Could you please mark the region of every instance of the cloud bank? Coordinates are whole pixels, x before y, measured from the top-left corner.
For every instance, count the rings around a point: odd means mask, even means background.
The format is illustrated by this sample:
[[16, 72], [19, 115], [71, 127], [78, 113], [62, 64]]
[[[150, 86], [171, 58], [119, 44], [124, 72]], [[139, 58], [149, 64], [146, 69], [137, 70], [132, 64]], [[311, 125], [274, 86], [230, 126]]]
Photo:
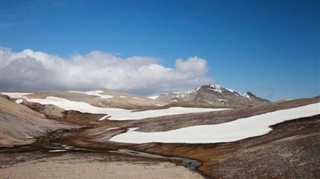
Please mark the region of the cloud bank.
[[130, 92], [147, 95], [173, 91], [187, 90], [214, 81], [208, 75], [208, 68], [206, 60], [198, 57], [191, 57], [185, 60], [177, 58], [175, 68], [166, 67], [160, 64], [158, 59], [152, 57], [134, 56], [127, 58], [122, 58], [109, 53], [98, 51], [93, 51], [84, 56], [78, 54], [65, 58], [43, 52], [35, 51], [28, 49], [21, 52], [14, 52], [10, 49], [6, 48], [1, 48], [1, 90], [57, 90], [74, 89], [83, 90], [101, 88], [105, 88]]

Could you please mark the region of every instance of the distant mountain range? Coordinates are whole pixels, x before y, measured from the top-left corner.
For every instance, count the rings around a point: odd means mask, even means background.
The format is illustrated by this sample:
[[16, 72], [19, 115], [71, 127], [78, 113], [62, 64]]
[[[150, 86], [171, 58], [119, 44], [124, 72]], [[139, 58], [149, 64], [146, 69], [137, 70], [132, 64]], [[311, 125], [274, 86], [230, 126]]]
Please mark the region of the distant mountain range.
[[188, 102], [195, 103], [204, 103], [216, 105], [238, 106], [245, 105], [253, 105], [270, 102], [269, 100], [258, 97], [251, 92], [247, 92], [242, 94], [234, 90], [229, 89], [216, 84], [208, 84], [210, 85], [205, 85], [197, 88], [193, 90], [185, 92], [174, 92], [162, 94], [156, 99], [163, 102], [174, 103], [184, 103]]

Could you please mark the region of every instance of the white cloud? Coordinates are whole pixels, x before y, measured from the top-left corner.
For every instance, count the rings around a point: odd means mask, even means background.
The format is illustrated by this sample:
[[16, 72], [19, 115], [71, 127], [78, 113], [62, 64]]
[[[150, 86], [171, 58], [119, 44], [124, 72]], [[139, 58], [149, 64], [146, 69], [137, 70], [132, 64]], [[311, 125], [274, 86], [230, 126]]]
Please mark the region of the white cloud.
[[176, 68], [178, 71], [185, 72], [193, 72], [201, 74], [206, 74], [208, 70], [207, 63], [208, 62], [204, 59], [197, 57], [191, 57], [185, 61], [182, 60], [184, 59], [177, 59], [176, 64]]
[[2, 74], [1, 83], [1, 90], [21, 90], [44, 89], [84, 89], [107, 88], [117, 90], [121, 90], [143, 94], [153, 94], [178, 90], [187, 90], [213, 81], [207, 74], [208, 69], [206, 60], [198, 57], [191, 57], [187, 60], [177, 59], [175, 68], [170, 68], [159, 64], [157, 59], [152, 57], [134, 56], [125, 59], [115, 55], [98, 51], [93, 51], [84, 56], [77, 54], [65, 59], [55, 55], [51, 55], [43, 52], [38, 52], [28, 49], [21, 52], [14, 52], [7, 48], [1, 48], [1, 70]]

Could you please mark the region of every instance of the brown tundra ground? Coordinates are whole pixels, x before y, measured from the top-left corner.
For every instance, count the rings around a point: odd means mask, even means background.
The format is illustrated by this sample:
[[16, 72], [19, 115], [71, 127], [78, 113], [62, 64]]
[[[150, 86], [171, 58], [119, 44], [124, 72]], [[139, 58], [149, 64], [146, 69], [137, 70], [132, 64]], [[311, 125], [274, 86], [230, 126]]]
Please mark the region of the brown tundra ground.
[[[110, 121], [98, 122], [87, 120], [92, 118], [97, 119], [101, 117], [88, 114], [69, 111], [57, 110], [51, 115], [46, 114], [45, 110], [48, 106], [29, 104], [19, 105], [1, 97], [1, 133], [0, 168], [1, 178], [54, 178], [58, 177], [69, 178], [86, 178], [90, 177], [99, 178], [200, 178], [204, 177], [213, 178], [320, 178], [320, 115], [297, 119], [274, 125], [272, 131], [268, 134], [234, 142], [211, 144], [165, 144], [161, 143], [129, 144], [110, 142], [109, 139], [113, 136], [126, 131], [130, 127], [139, 127], [139, 131], [151, 132], [156, 131], [164, 131], [189, 126], [205, 124], [216, 124], [273, 111], [281, 109], [286, 109], [319, 102], [320, 97], [271, 103], [248, 107], [244, 107], [231, 110], [193, 114], [189, 114], [152, 118], [134, 121]], [[166, 158], [147, 157], [109, 152], [120, 149], [128, 149], [156, 154], [168, 157], [181, 157], [198, 160], [202, 164], [193, 171], [181, 166], [181, 162]], [[25, 138], [30, 132], [39, 136], [31, 140]], [[112, 127], [118, 127], [113, 130], [105, 130]]]

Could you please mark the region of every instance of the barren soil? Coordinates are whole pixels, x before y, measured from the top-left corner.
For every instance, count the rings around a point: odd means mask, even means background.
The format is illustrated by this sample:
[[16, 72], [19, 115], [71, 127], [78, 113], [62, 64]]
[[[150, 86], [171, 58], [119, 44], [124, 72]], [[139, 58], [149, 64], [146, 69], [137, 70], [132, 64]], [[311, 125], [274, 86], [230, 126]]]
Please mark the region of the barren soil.
[[[109, 139], [113, 136], [126, 131], [128, 127], [139, 127], [139, 131], [164, 131], [188, 126], [204, 124], [216, 124], [273, 111], [306, 105], [320, 101], [320, 96], [315, 98], [278, 102], [231, 110], [194, 114], [177, 115], [132, 121], [116, 121], [90, 122], [86, 119], [101, 117], [72, 111], [57, 111], [63, 114], [58, 119], [69, 123], [65, 123], [48, 119], [49, 115], [44, 115], [43, 105], [37, 106], [32, 110], [26, 106], [17, 104], [1, 98], [1, 146], [10, 146], [3, 142], [11, 142], [11, 146], [21, 144], [26, 146], [6, 148], [0, 148], [1, 177], [18, 178], [37, 178], [58, 177], [69, 178], [82, 176], [86, 177], [103, 178], [109, 177], [114, 178], [132, 177], [143, 178], [186, 178], [201, 177], [200, 175], [192, 172], [183, 167], [177, 167], [165, 160], [106, 153], [106, 151], [122, 149], [129, 149], [169, 156], [183, 157], [198, 160], [203, 164], [197, 170], [209, 178], [320, 178], [320, 115], [292, 120], [272, 126], [273, 130], [269, 134], [229, 143], [207, 144], [164, 144], [160, 143], [136, 144], [129, 144], [109, 142]], [[58, 153], [47, 153], [52, 149], [59, 149], [65, 145], [72, 146], [87, 150], [81, 152], [73, 151]], [[34, 134], [36, 139], [26, 140], [26, 135]], [[68, 130], [74, 127], [78, 128], [82, 126], [87, 128]], [[57, 170], [59, 174], [52, 174]], [[59, 129], [59, 132], [50, 132]]]
[[[169, 162], [162, 162], [151, 160], [144, 160], [127, 156], [126, 157], [118, 155], [90, 153], [75, 153], [53, 154], [43, 154], [33, 154], [33, 156], [25, 157], [30, 154], [20, 155], [8, 154], [6, 155], [0, 154], [2, 160], [12, 160], [15, 156], [17, 160], [15, 164], [2, 164], [0, 170], [1, 178], [8, 178], [23, 179], [28, 178], [32, 179], [39, 178], [92, 178], [118, 178], [124, 179], [128, 178], [143, 179], [148, 179], [173, 178], [182, 179], [186, 178], [191, 179], [197, 179], [202, 178], [200, 175], [185, 168]], [[21, 160], [24, 156], [24, 161]]]

